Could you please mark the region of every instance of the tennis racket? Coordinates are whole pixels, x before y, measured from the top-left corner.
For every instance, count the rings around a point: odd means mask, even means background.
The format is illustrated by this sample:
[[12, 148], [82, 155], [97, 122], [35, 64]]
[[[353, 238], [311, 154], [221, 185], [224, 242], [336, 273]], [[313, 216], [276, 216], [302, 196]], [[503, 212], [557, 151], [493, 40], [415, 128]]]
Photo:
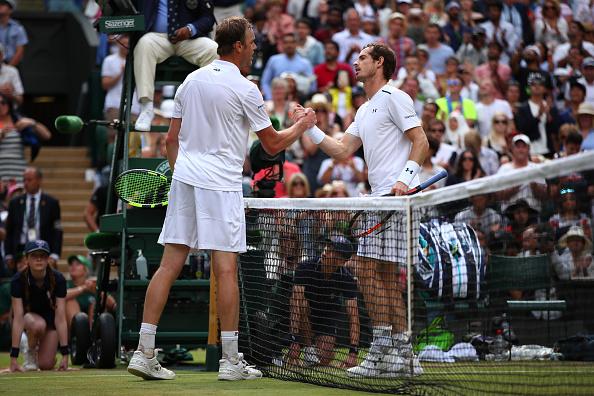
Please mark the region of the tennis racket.
[[131, 169], [120, 174], [117, 178], [114, 184], [114, 189], [117, 196], [124, 202], [134, 207], [143, 208], [151, 208], [162, 207], [168, 205], [168, 194], [170, 187], [170, 179], [162, 173], [145, 169]]
[[[354, 238], [361, 238], [372, 234], [377, 235], [390, 228], [388, 221], [396, 211], [389, 211], [382, 215], [377, 215], [364, 210], [360, 210], [354, 214], [349, 223], [350, 235]], [[417, 186], [407, 191], [406, 195], [413, 195], [425, 189], [440, 180], [448, 176], [447, 171], [442, 170]], [[387, 194], [383, 196], [391, 196], [394, 194]], [[376, 220], [379, 216], [379, 221]]]

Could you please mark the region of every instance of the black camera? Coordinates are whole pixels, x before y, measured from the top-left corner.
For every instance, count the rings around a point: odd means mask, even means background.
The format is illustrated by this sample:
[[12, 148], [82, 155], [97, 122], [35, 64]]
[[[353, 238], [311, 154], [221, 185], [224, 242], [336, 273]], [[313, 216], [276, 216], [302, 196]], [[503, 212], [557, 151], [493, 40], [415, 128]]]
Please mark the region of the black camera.
[[254, 175], [264, 169], [264, 176], [255, 182], [254, 187], [253, 196], [259, 198], [275, 198], [275, 193], [274, 189], [277, 182], [282, 181], [283, 177], [283, 166], [285, 159], [285, 150], [273, 156], [267, 153], [263, 147], [260, 141], [255, 141], [251, 147], [249, 157], [252, 170]]

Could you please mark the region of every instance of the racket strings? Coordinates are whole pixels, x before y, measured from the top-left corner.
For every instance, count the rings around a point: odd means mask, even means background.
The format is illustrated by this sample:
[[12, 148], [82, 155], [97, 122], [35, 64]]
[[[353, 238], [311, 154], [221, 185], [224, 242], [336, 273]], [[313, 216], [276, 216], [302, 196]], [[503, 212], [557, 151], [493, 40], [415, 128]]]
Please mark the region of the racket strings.
[[116, 183], [115, 187], [118, 194], [122, 200], [135, 203], [142, 205], [151, 205], [160, 204], [166, 201], [169, 188], [168, 180], [160, 176], [148, 173], [139, 174], [131, 173], [122, 176]]

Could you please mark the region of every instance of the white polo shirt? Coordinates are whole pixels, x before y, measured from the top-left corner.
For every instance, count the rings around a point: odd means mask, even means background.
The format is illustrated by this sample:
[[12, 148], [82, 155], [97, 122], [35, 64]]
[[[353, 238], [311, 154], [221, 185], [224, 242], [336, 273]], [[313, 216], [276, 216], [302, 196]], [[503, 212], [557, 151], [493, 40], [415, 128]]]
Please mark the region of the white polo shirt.
[[[415, 111], [413, 102], [408, 94], [390, 85], [385, 85], [357, 111], [354, 122], [350, 125], [346, 132], [358, 137], [362, 140], [366, 162], [368, 166], [368, 177], [372, 192], [371, 196], [380, 196], [388, 193], [396, 182], [409, 157], [412, 146], [412, 142], [404, 136], [405, 131], [422, 125]], [[410, 186], [415, 187], [420, 183], [417, 175]]]
[[249, 130], [260, 131], [270, 126], [271, 122], [265, 108], [263, 97], [256, 85], [242, 76], [236, 65], [222, 60], [215, 60], [211, 64], [189, 74], [176, 93], [173, 118], [182, 118], [181, 129], [179, 135], [179, 149], [174, 171], [173, 178], [187, 184], [201, 188], [222, 191], [242, 191], [242, 172], [248, 142]]

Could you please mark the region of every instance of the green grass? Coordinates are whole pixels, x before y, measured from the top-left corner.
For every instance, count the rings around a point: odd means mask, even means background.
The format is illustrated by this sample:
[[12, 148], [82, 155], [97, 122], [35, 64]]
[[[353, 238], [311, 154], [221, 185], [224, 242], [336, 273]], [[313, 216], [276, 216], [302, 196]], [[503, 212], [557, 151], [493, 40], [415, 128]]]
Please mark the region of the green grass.
[[[410, 379], [348, 379], [343, 370], [326, 368], [306, 369], [294, 369], [291, 375], [296, 379], [306, 375], [324, 382], [347, 383], [364, 387], [396, 388], [415, 394], [466, 394], [471, 395], [484, 394], [585, 395], [594, 395], [594, 363], [560, 362], [480, 362], [448, 364], [424, 363], [425, 375]], [[123, 366], [111, 370], [83, 369], [67, 372], [35, 372], [0, 375], [0, 389], [3, 394], [18, 395], [140, 395], [144, 396], [159, 395], [228, 395], [281, 396], [303, 395], [314, 396], [364, 394], [356, 392], [312, 385], [301, 382], [291, 382], [268, 378], [254, 381], [232, 382], [221, 382], [216, 380], [216, 373], [199, 372], [195, 365], [180, 366], [176, 371], [178, 378], [173, 381], [148, 382], [128, 374]], [[0, 367], [7, 367], [9, 361], [7, 353], [0, 355]], [[204, 352], [193, 352], [196, 361], [203, 361]], [[272, 371], [278, 373], [278, 368]]]

